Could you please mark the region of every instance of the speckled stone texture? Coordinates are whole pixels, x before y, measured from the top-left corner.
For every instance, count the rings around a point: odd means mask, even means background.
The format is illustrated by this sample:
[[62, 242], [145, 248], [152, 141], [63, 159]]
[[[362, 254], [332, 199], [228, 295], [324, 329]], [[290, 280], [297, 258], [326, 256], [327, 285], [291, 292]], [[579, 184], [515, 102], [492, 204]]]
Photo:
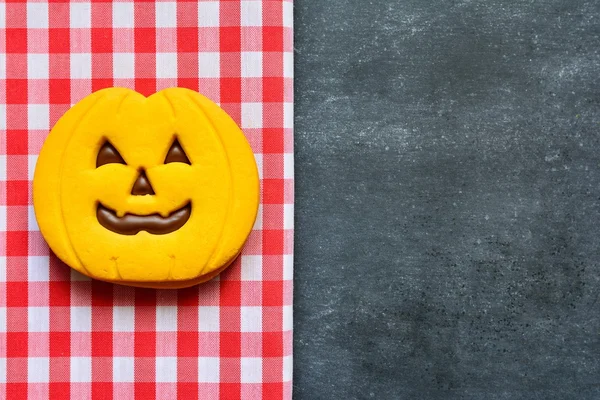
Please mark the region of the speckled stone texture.
[[600, 399], [600, 1], [566, 0], [372, 0], [296, 0], [296, 201], [294, 398], [299, 400], [342, 399]]

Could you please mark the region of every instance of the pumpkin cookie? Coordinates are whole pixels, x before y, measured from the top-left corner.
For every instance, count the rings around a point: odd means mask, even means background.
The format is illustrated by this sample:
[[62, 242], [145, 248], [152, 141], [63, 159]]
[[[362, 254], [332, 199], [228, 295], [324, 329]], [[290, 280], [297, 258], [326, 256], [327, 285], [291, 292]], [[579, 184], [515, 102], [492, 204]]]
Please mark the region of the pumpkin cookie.
[[42, 235], [59, 258], [74, 269], [93, 278], [127, 285], [160, 288], [178, 288], [190, 286], [213, 278], [231, 263], [239, 253], [254, 224], [259, 202], [259, 183], [256, 163], [250, 147], [239, 127], [219, 106], [196, 92], [181, 88], [166, 89], [148, 97], [125, 88], [109, 88], [94, 93], [82, 100], [63, 115], [51, 131], [41, 150], [35, 170], [33, 185], [34, 210]]

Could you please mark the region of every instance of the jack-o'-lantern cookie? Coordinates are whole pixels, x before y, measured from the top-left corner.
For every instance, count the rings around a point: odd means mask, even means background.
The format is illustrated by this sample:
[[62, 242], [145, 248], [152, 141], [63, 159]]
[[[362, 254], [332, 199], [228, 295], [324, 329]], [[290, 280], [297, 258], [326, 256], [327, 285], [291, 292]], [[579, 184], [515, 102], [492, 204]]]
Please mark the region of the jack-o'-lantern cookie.
[[256, 163], [250, 147], [239, 127], [219, 106], [196, 92], [180, 88], [166, 89], [148, 97], [125, 88], [109, 88], [94, 93], [82, 100], [63, 115], [51, 131], [41, 150], [36, 166], [33, 183], [33, 201], [36, 218], [43, 236], [57, 256], [74, 269], [93, 278], [128, 285], [159, 288], [178, 288], [190, 286], [213, 278], [231, 263], [240, 252], [254, 224], [259, 202], [259, 183]]

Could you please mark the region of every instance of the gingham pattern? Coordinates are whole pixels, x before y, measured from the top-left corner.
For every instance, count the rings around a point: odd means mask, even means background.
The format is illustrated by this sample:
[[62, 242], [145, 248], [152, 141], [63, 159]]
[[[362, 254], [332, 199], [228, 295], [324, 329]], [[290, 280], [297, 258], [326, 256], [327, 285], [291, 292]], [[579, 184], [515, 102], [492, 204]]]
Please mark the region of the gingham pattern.
[[[204, 1], [194, 2], [0, 1], [0, 398], [103, 399], [176, 399], [291, 399], [292, 340], [293, 150], [292, 146], [293, 100], [292, 2], [288, 0], [262, 1]], [[219, 278], [203, 285], [176, 291], [135, 289], [90, 280], [70, 270], [50, 253], [38, 230], [31, 205], [31, 180], [37, 156], [49, 129], [70, 106], [95, 90], [112, 86], [126, 86], [148, 95], [165, 87], [180, 86], [198, 90], [221, 105], [242, 127], [255, 153], [261, 176], [261, 203], [258, 220], [240, 259]]]

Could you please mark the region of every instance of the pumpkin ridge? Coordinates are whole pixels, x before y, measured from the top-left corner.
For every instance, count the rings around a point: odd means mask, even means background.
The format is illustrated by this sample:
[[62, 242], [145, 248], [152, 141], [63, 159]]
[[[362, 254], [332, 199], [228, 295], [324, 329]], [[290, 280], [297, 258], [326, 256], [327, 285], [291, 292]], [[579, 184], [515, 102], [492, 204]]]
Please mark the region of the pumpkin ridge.
[[164, 91], [159, 93], [163, 94], [162, 95], [162, 96], [166, 101], [170, 108], [172, 115], [173, 119], [176, 119], [176, 111], [172, 101], [170, 100]]
[[121, 118], [121, 108], [125, 102], [128, 97], [134, 93], [131, 92], [129, 92], [125, 94], [119, 102], [116, 109], [116, 116], [118, 119]]
[[228, 195], [226, 211], [224, 218], [223, 225], [221, 229], [215, 246], [212, 250], [207, 260], [207, 265], [214, 261], [213, 258], [219, 248], [228, 218], [232, 207], [232, 203], [234, 182], [232, 171], [232, 167], [228, 152], [226, 150], [222, 139], [209, 115], [204, 108], [192, 95], [186, 96], [199, 108], [207, 120], [211, 129], [211, 133], [216, 137], [225, 155], [227, 165], [230, 184], [228, 190]]

